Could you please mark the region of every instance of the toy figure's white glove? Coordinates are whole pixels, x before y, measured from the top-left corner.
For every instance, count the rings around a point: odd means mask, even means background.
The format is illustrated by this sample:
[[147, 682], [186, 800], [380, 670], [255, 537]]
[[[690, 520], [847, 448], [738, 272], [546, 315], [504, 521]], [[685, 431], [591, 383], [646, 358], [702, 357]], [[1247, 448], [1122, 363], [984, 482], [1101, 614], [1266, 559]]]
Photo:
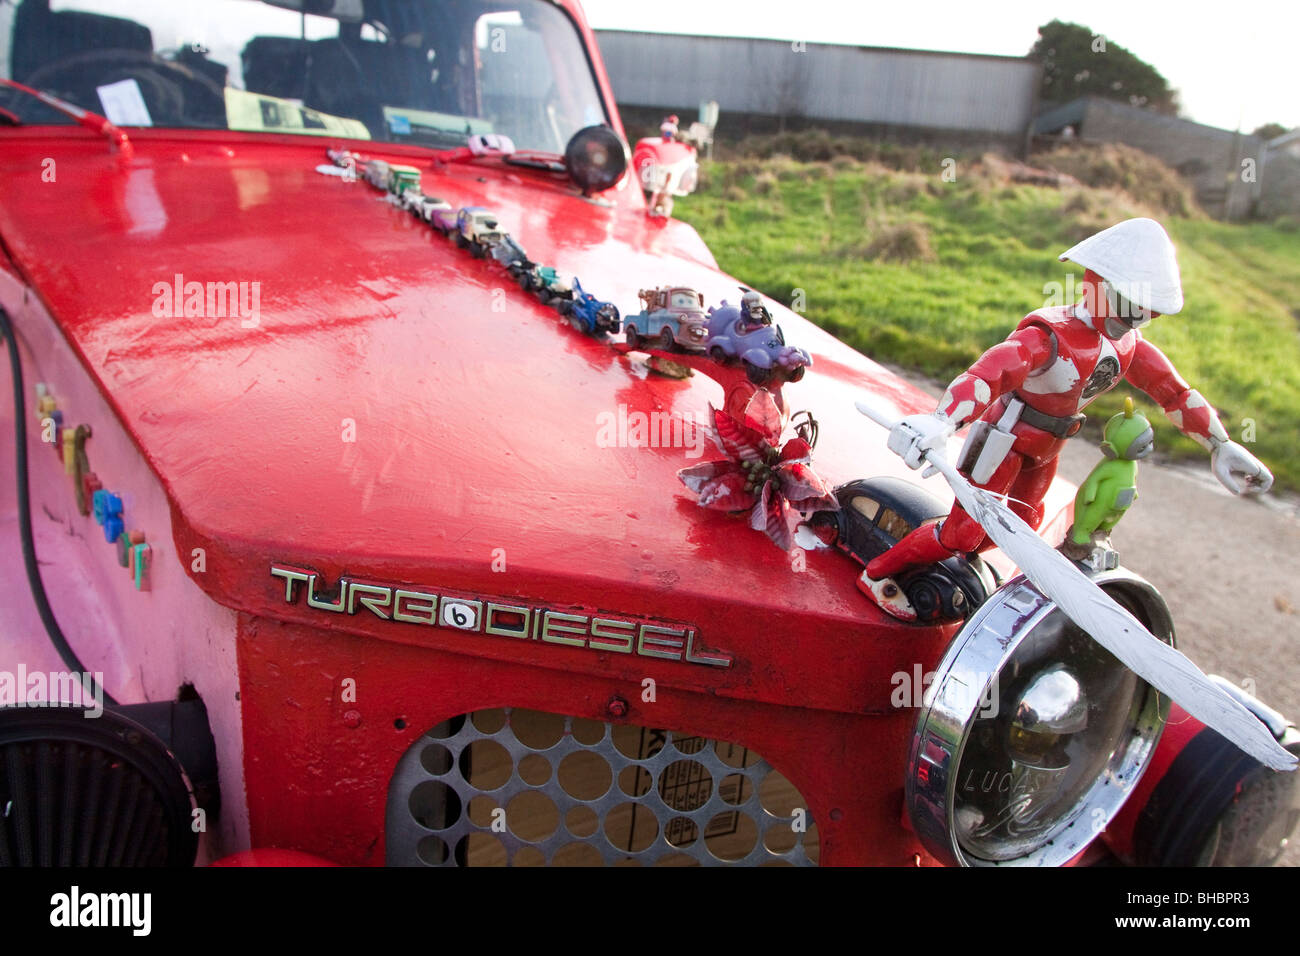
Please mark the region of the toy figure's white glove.
[[923, 465], [925, 451], [937, 448], [943, 448], [955, 430], [953, 424], [946, 419], [934, 414], [921, 414], [909, 416], [897, 422], [891, 430], [888, 440], [889, 449], [899, 455], [910, 468], [917, 469]]
[[1219, 481], [1236, 495], [1266, 493], [1272, 487], [1273, 475], [1267, 467], [1239, 444], [1229, 440], [1216, 445], [1211, 455], [1212, 468]]

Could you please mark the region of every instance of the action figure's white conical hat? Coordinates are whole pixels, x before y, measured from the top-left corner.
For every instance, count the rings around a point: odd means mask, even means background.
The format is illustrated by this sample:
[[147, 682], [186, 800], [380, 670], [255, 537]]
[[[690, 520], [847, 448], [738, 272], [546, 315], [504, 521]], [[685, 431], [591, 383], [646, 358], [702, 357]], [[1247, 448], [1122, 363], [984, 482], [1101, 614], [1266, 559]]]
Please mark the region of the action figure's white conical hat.
[[1136, 305], [1167, 315], [1176, 314], [1183, 306], [1180, 274], [1173, 244], [1161, 225], [1150, 218], [1133, 218], [1113, 226], [1084, 240], [1060, 255], [1060, 260], [1070, 260], [1091, 270], [1109, 281], [1118, 293]]

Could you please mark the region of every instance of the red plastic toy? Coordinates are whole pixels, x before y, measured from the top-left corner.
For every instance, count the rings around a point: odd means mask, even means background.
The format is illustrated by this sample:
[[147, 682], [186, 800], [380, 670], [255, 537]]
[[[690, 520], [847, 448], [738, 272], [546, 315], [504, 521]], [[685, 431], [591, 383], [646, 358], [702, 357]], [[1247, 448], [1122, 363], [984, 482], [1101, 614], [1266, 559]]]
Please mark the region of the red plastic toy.
[[[1150, 395], [1182, 432], [1211, 450], [1214, 473], [1234, 494], [1266, 492], [1273, 480], [1268, 469], [1240, 445], [1230, 440], [1211, 405], [1182, 379], [1165, 355], [1137, 330], [1157, 316], [1176, 314], [1184, 305], [1173, 243], [1158, 222], [1140, 217], [1117, 224], [1067, 250], [1060, 256], [1086, 267], [1081, 303], [1040, 309], [1026, 317], [1008, 339], [989, 350], [950, 385], [933, 414], [909, 416], [894, 427], [888, 445], [913, 468], [921, 467], [921, 450], [943, 444], [954, 431], [976, 421], [959, 460], [959, 469], [978, 486], [1006, 496], [1013, 510], [1033, 528], [1044, 520], [1043, 499], [1056, 474], [1058, 455], [1065, 441], [1079, 431], [1084, 419], [1081, 409], [1124, 379]], [[942, 522], [923, 525], [869, 564], [861, 590], [897, 617], [913, 620], [915, 613], [891, 577], [911, 568], [992, 547], [983, 530], [959, 505]]]

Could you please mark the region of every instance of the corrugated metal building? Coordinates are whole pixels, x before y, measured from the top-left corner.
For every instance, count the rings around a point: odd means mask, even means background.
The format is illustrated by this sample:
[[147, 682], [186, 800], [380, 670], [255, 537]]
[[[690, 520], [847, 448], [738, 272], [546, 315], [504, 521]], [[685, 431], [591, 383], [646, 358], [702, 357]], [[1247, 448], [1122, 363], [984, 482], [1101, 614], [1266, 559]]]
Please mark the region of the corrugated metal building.
[[918, 130], [955, 131], [984, 134], [1018, 144], [1027, 135], [1036, 107], [1041, 67], [1027, 58], [916, 51], [757, 39], [660, 34], [604, 30], [595, 32], [619, 104], [637, 107], [685, 108], [706, 100], [717, 100], [723, 117], [736, 114], [801, 118]]

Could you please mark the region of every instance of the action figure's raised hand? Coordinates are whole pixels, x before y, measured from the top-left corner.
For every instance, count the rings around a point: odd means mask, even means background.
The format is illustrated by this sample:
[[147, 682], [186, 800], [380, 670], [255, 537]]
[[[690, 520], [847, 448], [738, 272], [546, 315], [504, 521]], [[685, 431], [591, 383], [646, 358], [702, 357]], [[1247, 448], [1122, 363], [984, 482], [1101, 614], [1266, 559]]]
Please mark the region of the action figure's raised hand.
[[891, 428], [888, 440], [889, 449], [900, 456], [911, 469], [918, 469], [924, 464], [926, 451], [943, 447], [954, 432], [953, 423], [934, 413], [911, 415], [899, 421]]
[[1211, 452], [1211, 463], [1214, 474], [1223, 485], [1236, 495], [1265, 493], [1272, 487], [1273, 475], [1265, 465], [1238, 443], [1229, 440], [1219, 442]]

